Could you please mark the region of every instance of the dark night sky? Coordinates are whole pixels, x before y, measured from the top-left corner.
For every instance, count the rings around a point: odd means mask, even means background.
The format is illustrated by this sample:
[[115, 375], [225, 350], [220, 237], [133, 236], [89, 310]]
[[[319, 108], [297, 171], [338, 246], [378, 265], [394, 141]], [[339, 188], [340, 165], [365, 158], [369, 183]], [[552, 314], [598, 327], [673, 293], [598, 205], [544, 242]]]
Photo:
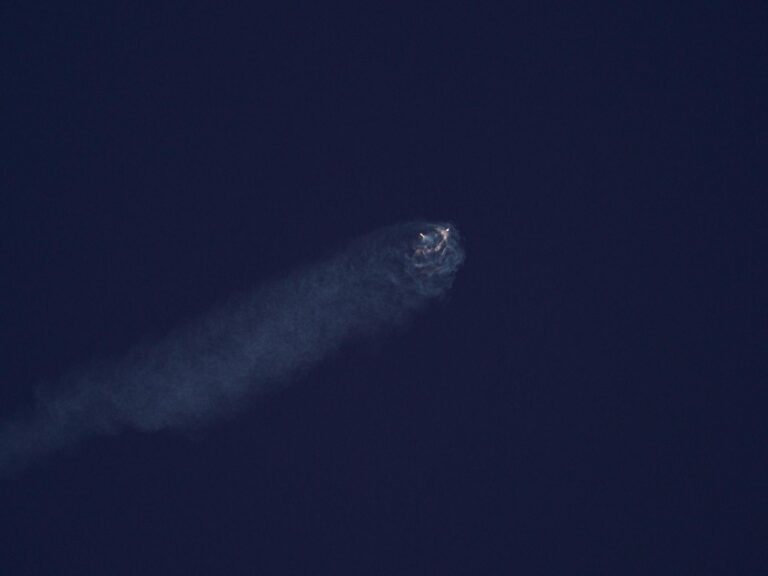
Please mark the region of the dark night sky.
[[408, 329], [354, 343], [285, 389], [259, 399], [244, 412], [190, 433], [124, 433], [90, 440], [0, 484], [0, 574], [387, 574], [768, 574], [768, 367], [765, 258], [768, 121], [768, 9], [763, 2], [586, 2], [339, 4], [271, 2], [53, 3], [24, 0], [0, 5], [0, 315], [0, 417], [9, 418], [33, 407], [35, 387], [192, 319], [235, 291], [247, 290], [383, 225], [420, 218], [454, 220], [466, 238], [467, 260], [447, 301], [422, 313]]

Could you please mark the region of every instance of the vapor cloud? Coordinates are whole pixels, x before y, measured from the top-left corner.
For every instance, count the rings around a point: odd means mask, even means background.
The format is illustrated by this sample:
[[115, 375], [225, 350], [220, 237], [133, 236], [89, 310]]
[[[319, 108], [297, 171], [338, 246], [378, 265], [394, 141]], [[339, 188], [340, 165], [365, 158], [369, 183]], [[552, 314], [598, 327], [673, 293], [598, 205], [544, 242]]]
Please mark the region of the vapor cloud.
[[39, 389], [37, 403], [29, 414], [0, 425], [0, 475], [17, 471], [51, 453], [71, 447], [85, 437], [134, 429], [148, 432], [194, 426], [243, 408], [251, 397], [292, 380], [351, 339], [400, 324], [430, 301], [447, 293], [465, 256], [458, 233], [451, 225], [417, 222], [388, 227], [358, 240], [330, 259], [295, 271], [221, 307], [179, 329], [157, 343], [138, 346], [120, 359], [98, 363], [79, 373], [69, 375], [54, 387]]

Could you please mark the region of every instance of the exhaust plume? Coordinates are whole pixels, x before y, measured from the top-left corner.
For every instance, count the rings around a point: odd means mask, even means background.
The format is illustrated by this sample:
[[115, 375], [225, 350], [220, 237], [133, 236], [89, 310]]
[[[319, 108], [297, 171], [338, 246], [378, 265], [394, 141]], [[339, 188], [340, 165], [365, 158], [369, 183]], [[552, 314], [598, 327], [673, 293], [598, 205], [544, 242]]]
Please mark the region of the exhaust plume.
[[250, 397], [290, 381], [353, 338], [401, 324], [431, 300], [446, 294], [465, 256], [459, 234], [450, 224], [417, 222], [387, 227], [360, 239], [326, 261], [302, 268], [224, 305], [153, 344], [140, 345], [119, 359], [97, 363], [85, 370], [65, 377], [55, 388], [38, 390], [36, 404], [28, 415], [0, 425], [0, 474], [7, 474], [92, 435], [116, 433], [126, 428], [148, 432], [191, 427], [243, 408]]

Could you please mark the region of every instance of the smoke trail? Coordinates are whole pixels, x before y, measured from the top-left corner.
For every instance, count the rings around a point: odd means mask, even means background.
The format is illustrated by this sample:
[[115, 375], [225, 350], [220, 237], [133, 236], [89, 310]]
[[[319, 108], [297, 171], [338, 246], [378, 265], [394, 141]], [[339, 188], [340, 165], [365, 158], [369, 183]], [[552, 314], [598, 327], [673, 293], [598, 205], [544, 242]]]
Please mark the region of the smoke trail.
[[16, 470], [42, 456], [68, 447], [89, 435], [115, 433], [127, 427], [144, 431], [189, 427], [242, 408], [250, 396], [281, 384], [314, 365], [349, 339], [400, 324], [429, 301], [446, 293], [464, 256], [458, 232], [447, 224], [417, 222], [391, 226], [356, 241], [341, 253], [321, 263], [304, 268], [228, 304], [175, 332], [156, 344], [137, 347], [120, 360], [103, 362], [66, 378], [53, 392], [39, 391], [37, 404], [31, 414], [0, 426], [0, 474]]

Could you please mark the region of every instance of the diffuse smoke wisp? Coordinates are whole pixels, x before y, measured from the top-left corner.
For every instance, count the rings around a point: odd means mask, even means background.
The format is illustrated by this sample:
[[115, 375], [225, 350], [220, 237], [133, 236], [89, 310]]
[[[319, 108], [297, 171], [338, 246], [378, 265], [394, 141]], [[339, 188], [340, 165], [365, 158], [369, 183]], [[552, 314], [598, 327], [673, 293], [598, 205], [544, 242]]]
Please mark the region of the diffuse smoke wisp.
[[351, 339], [400, 324], [429, 301], [446, 293], [465, 257], [458, 232], [451, 225], [419, 222], [388, 227], [352, 243], [348, 248], [324, 262], [300, 269], [183, 327], [156, 344], [137, 347], [120, 360], [100, 363], [81, 373], [69, 375], [52, 393], [42, 389], [31, 415], [0, 425], [0, 474], [16, 470], [46, 454], [71, 446], [84, 437], [130, 428], [145, 431], [189, 427], [244, 407], [248, 398], [291, 380]]

